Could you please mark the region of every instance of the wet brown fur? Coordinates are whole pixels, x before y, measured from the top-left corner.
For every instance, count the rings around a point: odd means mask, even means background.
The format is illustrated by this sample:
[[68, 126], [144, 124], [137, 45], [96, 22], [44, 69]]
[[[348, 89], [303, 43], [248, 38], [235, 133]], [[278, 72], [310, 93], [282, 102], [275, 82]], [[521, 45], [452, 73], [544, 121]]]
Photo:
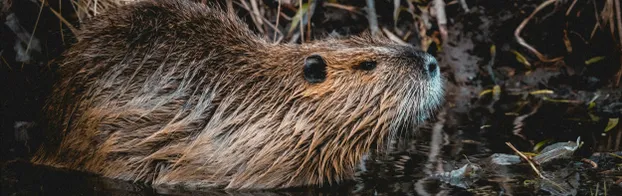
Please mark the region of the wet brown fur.
[[[401, 128], [409, 127], [424, 118], [439, 104], [442, 92], [440, 78], [426, 79], [419, 71], [424, 57], [403, 55], [414, 50], [410, 47], [397, 45], [384, 38], [365, 36], [346, 39], [330, 39], [304, 45], [272, 44], [253, 34], [244, 23], [233, 16], [207, 6], [179, 0], [141, 2], [122, 7], [99, 16], [83, 28], [80, 41], [67, 52], [60, 69], [60, 76], [45, 111], [49, 125], [48, 140], [33, 159], [34, 163], [91, 172], [118, 179], [149, 182], [156, 184], [196, 187], [222, 187], [230, 189], [256, 189], [279, 188], [341, 182], [352, 178], [357, 164], [364, 154], [381, 146]], [[317, 53], [327, 62], [327, 81], [315, 84], [307, 83], [301, 74], [305, 57]], [[369, 60], [378, 61], [377, 69], [369, 71], [356, 70], [352, 67]]]

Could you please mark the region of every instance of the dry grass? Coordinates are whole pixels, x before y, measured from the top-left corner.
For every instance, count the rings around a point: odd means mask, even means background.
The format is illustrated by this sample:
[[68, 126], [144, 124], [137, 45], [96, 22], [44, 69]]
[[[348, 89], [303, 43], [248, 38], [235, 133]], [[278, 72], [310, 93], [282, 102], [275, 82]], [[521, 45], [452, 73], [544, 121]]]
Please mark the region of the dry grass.
[[[234, 11], [234, 6], [249, 13], [252, 20], [248, 22], [255, 27], [260, 34], [277, 43], [284, 42], [295, 42], [299, 40], [310, 41], [312, 28], [308, 16], [313, 16], [314, 8], [321, 6], [339, 8], [361, 15], [375, 8], [359, 8], [347, 5], [343, 5], [332, 1], [325, 1], [322, 5], [318, 5], [318, 1], [309, 1], [309, 4], [299, 0], [278, 0], [278, 9], [269, 8], [262, 0], [227, 0], [226, 5], [229, 11]], [[95, 17], [106, 10], [122, 5], [142, 0], [71, 0], [72, 6], [76, 12], [76, 15], [81, 23], [85, 21], [89, 18]], [[430, 29], [432, 20], [439, 17], [444, 18], [444, 15], [433, 15], [430, 13], [445, 11], [438, 11], [439, 7], [433, 7], [430, 0], [430, 6], [414, 6], [412, 2], [408, 2], [409, 6], [406, 8], [415, 21], [420, 36], [422, 36], [421, 45], [425, 47], [429, 45], [432, 41], [439, 39], [427, 36], [425, 32]], [[398, 42], [403, 43], [414, 32], [402, 32], [402, 30], [395, 28], [379, 28], [376, 22], [372, 22], [369, 28], [385, 34], [392, 39]], [[74, 33], [76, 29], [58, 14], [57, 14]], [[287, 15], [282, 12], [287, 9], [297, 13], [294, 15]], [[403, 7], [395, 6], [396, 19]], [[211, 0], [193, 0], [200, 2], [208, 2]], [[45, 3], [50, 0], [38, 0]], [[51, 9], [53, 12], [58, 13], [58, 10]], [[421, 13], [418, 15], [413, 13]], [[369, 21], [377, 21], [373, 19]]]

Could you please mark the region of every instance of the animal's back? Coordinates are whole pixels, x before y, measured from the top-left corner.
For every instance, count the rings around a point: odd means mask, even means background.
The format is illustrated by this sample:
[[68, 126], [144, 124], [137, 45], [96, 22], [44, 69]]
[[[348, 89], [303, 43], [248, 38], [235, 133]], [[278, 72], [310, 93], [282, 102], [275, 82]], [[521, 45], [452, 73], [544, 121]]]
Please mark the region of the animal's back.
[[[142, 2], [110, 11], [87, 24], [79, 36], [81, 40], [67, 52], [60, 68], [61, 76], [47, 104], [48, 138], [52, 138], [33, 159], [35, 163], [95, 172], [112, 177], [130, 180], [152, 181], [163, 178], [173, 170], [176, 162], [192, 144], [202, 128], [206, 126], [215, 109], [214, 102], [224, 98], [229, 84], [218, 81], [238, 77], [243, 78], [244, 74], [234, 70], [247, 63], [231, 57], [245, 54], [249, 47], [257, 49], [262, 47], [262, 41], [251, 33], [243, 23], [219, 10], [183, 0]], [[179, 178], [172, 175], [171, 179]]]

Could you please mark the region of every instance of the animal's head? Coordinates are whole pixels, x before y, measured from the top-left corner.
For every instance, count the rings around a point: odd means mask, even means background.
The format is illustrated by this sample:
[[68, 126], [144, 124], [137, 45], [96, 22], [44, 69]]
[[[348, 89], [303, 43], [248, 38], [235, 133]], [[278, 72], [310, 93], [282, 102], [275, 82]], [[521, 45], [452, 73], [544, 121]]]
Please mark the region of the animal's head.
[[[313, 109], [326, 121], [334, 121], [336, 128], [347, 132], [365, 130], [375, 133], [381, 130], [394, 130], [400, 128], [411, 128], [429, 116], [439, 105], [442, 101], [443, 93], [443, 84], [436, 58], [411, 46], [397, 44], [383, 37], [366, 35], [347, 39], [330, 39], [312, 44], [307, 46], [308, 52], [299, 68], [306, 84], [303, 94], [310, 97], [310, 101], [318, 101], [308, 109]], [[327, 127], [317, 127], [321, 129], [331, 129]], [[331, 123], [318, 125], [325, 126]]]

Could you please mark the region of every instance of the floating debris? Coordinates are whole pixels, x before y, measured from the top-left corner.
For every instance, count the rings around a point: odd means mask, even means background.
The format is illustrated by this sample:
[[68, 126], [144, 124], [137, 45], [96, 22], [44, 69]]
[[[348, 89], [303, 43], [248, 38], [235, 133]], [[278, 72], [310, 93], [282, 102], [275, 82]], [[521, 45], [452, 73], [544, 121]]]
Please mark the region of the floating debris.
[[492, 155], [491, 156], [491, 161], [493, 164], [500, 165], [513, 165], [521, 162], [520, 156], [507, 154], [500, 153], [496, 153]]
[[576, 141], [576, 142], [571, 141], [565, 142], [559, 142], [548, 146], [543, 149], [541, 153], [534, 157], [533, 158], [534, 162], [538, 164], [542, 164], [550, 161], [556, 159], [567, 158], [571, 157], [575, 150], [576, 151], [582, 144], [581, 140], [580, 142], [580, 137], [578, 137]]
[[451, 185], [463, 188], [468, 188], [480, 178], [483, 170], [478, 164], [468, 163], [458, 169], [447, 172], [442, 173], [433, 175], [432, 178], [438, 179], [443, 182], [447, 183]]

